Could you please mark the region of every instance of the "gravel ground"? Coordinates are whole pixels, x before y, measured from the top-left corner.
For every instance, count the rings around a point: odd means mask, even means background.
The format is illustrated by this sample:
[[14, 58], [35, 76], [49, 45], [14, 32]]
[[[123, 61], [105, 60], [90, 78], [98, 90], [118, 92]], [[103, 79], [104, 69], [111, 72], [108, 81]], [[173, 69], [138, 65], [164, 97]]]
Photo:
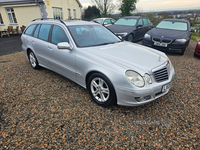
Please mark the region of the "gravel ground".
[[0, 148], [3, 149], [100, 149], [193, 149], [200, 149], [200, 92], [200, 58], [193, 57], [196, 42], [191, 41], [186, 51], [184, 56], [167, 54], [175, 68], [176, 75], [174, 79], [172, 88], [168, 94], [146, 105], [138, 107], [129, 107], [115, 106], [104, 108], [94, 103], [89, 95], [88, 91], [69, 80], [53, 72], [43, 68], [39, 70], [35, 70], [30, 67], [28, 60], [23, 52], [0, 56]]

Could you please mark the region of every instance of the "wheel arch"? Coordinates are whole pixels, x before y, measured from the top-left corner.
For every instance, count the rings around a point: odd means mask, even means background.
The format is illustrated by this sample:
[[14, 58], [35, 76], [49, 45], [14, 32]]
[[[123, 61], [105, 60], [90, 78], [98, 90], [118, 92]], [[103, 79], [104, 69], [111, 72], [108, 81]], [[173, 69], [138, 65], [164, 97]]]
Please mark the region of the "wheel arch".
[[103, 73], [102, 72], [93, 70], [93, 71], [88, 72], [85, 79], [86, 88], [88, 89], [88, 83], [87, 85], [89, 77], [93, 74], [96, 73], [102, 74], [103, 75], [112, 83], [108, 77], [109, 76], [107, 76]]
[[117, 96], [115, 88], [109, 77], [103, 73], [99, 71], [94, 70], [89, 72], [88, 72], [85, 79], [86, 87], [88, 89], [89, 89], [88, 85], [88, 81], [91, 75], [95, 73], [97, 73], [101, 74], [107, 78], [110, 82], [112, 85], [114, 91], [115, 97], [115, 99], [113, 103], [112, 101], [112, 105], [116, 105], [118, 100], [117, 101]]

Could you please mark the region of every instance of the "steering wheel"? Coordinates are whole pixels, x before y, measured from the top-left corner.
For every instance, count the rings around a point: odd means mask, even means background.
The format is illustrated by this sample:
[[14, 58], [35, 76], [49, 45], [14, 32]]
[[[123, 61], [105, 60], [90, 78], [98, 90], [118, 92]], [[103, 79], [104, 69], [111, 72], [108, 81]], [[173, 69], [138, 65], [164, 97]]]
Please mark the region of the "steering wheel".
[[79, 46], [87, 46], [95, 44], [91, 41], [91, 38], [85, 37], [81, 37], [76, 40], [76, 41]]

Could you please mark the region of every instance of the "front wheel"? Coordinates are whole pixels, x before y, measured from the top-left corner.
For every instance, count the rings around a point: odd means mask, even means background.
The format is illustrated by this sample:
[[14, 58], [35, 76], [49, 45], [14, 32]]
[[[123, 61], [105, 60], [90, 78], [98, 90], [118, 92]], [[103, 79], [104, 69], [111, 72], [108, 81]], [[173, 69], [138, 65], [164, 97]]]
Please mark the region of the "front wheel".
[[37, 59], [35, 55], [32, 51], [30, 51], [28, 56], [29, 60], [30, 63], [32, 68], [37, 69], [39, 68], [39, 65]]
[[91, 75], [88, 80], [87, 86], [89, 90], [89, 92], [93, 100], [98, 104], [105, 107], [116, 103], [116, 96], [114, 88], [112, 84], [109, 80], [108, 78], [107, 78], [103, 75], [99, 73], [95, 73]]
[[133, 34], [129, 34], [127, 39], [128, 39], [129, 42], [133, 42]]

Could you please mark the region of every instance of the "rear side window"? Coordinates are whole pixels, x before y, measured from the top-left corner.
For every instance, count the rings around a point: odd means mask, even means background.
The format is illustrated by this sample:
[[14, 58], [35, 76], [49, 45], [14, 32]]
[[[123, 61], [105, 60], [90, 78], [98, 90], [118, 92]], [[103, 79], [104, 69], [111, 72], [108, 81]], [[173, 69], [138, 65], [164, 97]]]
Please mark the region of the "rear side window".
[[69, 44], [69, 40], [65, 32], [62, 28], [62, 27], [55, 25], [53, 26], [52, 35], [51, 42], [55, 44], [57, 44], [61, 42], [68, 42]]
[[32, 33], [36, 25], [32, 25], [29, 27], [28, 28], [25, 32], [25, 34], [32, 35]]
[[111, 19], [111, 23], [115, 23], [115, 20]]
[[36, 37], [38, 37], [39, 29], [40, 29], [40, 25], [38, 25], [35, 31], [33, 36]]
[[110, 19], [106, 19], [104, 22], [104, 23], [111, 24], [111, 23]]
[[39, 34], [39, 38], [43, 40], [48, 41], [48, 37], [51, 26], [52, 25], [46, 24], [42, 24], [40, 28]]
[[138, 22], [138, 25], [143, 25], [142, 19], [141, 18]]
[[147, 19], [148, 23], [150, 24], [151, 23], [149, 19]]
[[143, 19], [144, 25], [147, 25], [148, 23], [147, 19]]

